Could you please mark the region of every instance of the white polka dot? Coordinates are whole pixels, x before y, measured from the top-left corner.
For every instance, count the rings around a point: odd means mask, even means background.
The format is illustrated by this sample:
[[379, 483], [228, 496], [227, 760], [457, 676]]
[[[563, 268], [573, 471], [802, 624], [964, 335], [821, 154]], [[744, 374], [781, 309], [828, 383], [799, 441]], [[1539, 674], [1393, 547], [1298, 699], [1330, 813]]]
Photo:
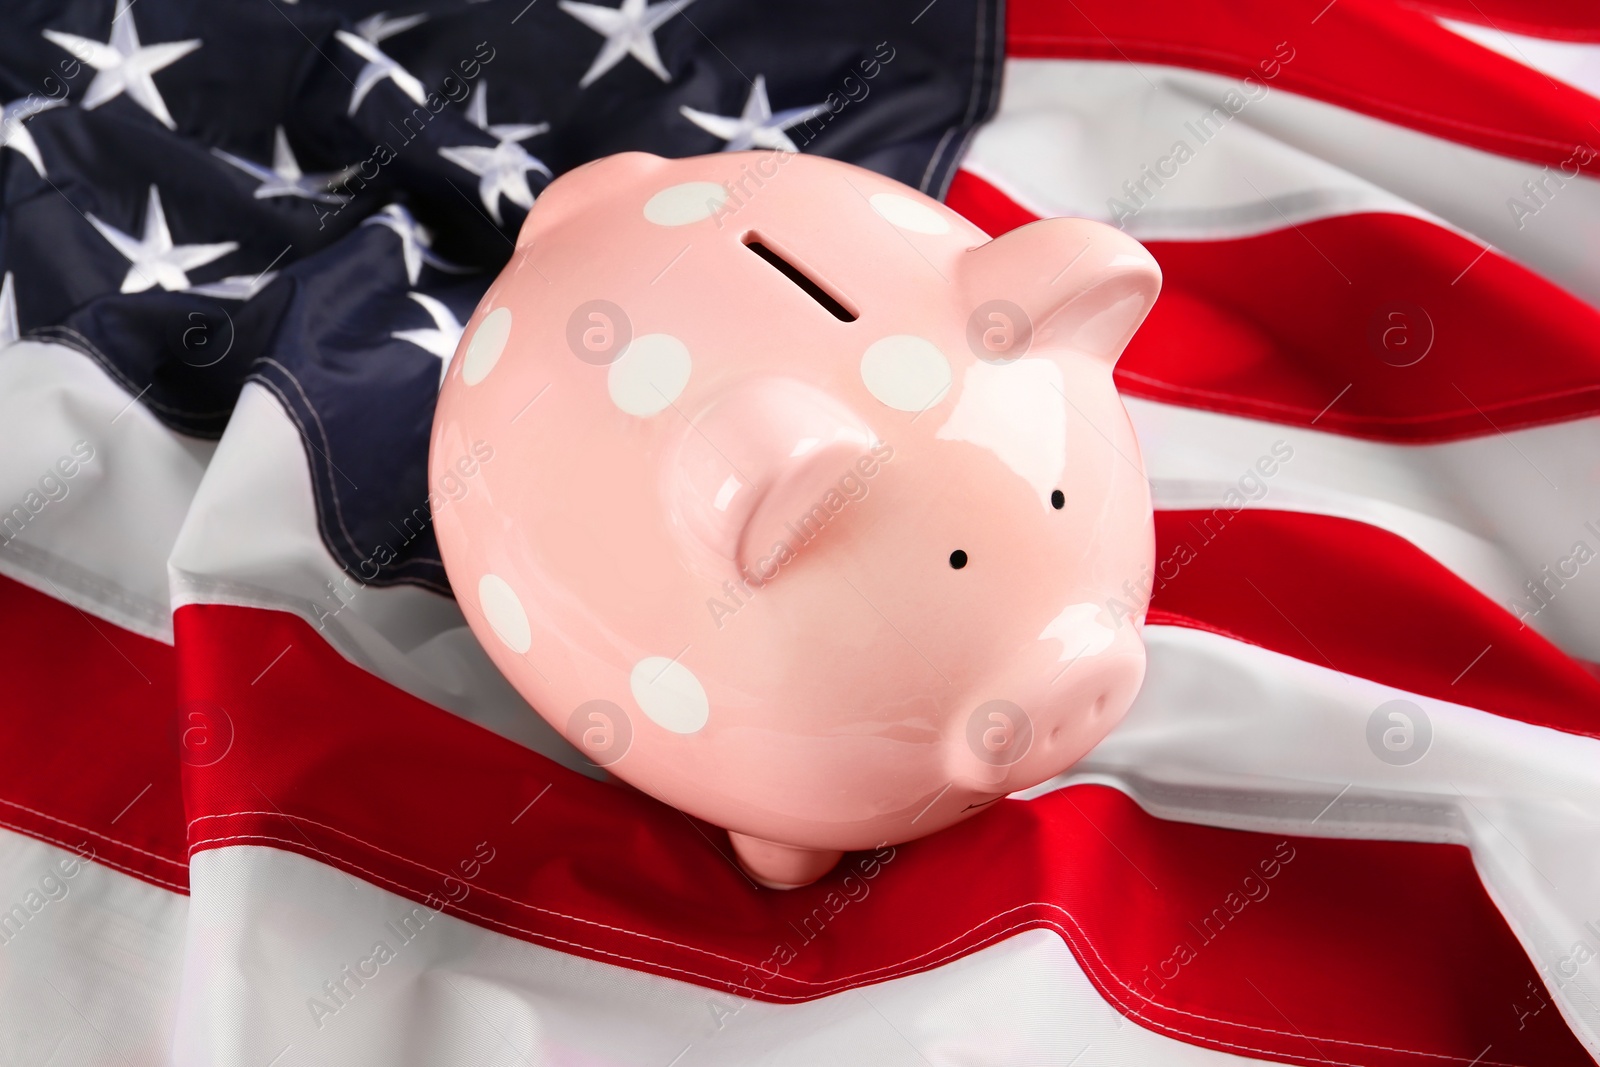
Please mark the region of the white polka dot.
[[952, 380], [952, 371], [948, 360], [938, 348], [926, 339], [911, 335], [894, 335], [877, 341], [866, 350], [861, 360], [861, 372], [864, 383], [873, 396], [890, 407], [903, 411], [920, 412], [936, 404], [948, 394]]
[[630, 688], [639, 707], [652, 721], [672, 732], [686, 734], [697, 732], [706, 724], [709, 716], [709, 703], [703, 687], [691, 671], [676, 660], [655, 656], [639, 661], [630, 674]]
[[943, 234], [949, 232], [950, 226], [948, 219], [936, 209], [905, 196], [891, 193], [878, 193], [869, 198], [874, 211], [887, 221], [902, 229], [925, 234]]
[[531, 646], [531, 631], [525, 611], [516, 593], [505, 580], [493, 574], [486, 574], [480, 580], [478, 592], [481, 611], [496, 634], [507, 647], [519, 654], [526, 653]]
[[687, 384], [691, 373], [691, 354], [681, 341], [671, 335], [657, 333], [634, 337], [608, 369], [608, 388], [611, 399], [623, 412], [642, 417], [656, 414], [677, 399]]
[[475, 385], [483, 381], [500, 359], [508, 340], [512, 322], [512, 314], [508, 308], [499, 306], [482, 319], [476, 328], [464, 354], [461, 379], [468, 385]]
[[713, 182], [689, 182], [668, 187], [656, 193], [644, 206], [644, 215], [648, 221], [665, 226], [681, 226], [713, 216], [728, 200], [728, 192], [724, 184]]

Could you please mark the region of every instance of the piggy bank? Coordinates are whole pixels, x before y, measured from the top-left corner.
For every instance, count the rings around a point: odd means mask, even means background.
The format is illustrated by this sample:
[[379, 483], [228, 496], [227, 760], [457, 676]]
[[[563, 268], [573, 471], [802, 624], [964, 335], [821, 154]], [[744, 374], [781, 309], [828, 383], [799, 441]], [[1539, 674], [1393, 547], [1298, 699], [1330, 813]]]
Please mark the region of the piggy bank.
[[879, 174], [827, 159], [787, 153], [737, 153], [673, 160], [635, 153], [604, 158], [561, 176], [535, 202], [506, 267], [471, 317], [445, 375], [430, 443], [430, 483], [442, 556], [466, 619], [494, 662], [536, 710], [608, 774], [729, 832], [734, 855], [751, 878], [779, 889], [821, 878], [845, 852], [927, 836], [1063, 771], [1107, 734], [1132, 703], [1146, 667], [1142, 628], [1154, 550], [1152, 512], [1136, 439], [1112, 381], [1113, 364], [1158, 295], [1160, 270], [1143, 246], [1107, 225], [1057, 217], [991, 238], [943, 204]]

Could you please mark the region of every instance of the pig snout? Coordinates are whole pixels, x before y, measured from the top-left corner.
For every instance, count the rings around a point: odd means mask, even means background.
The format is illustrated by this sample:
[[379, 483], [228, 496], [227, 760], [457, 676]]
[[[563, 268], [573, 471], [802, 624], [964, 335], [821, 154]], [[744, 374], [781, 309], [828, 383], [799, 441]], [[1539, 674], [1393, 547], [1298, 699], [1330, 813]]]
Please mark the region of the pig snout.
[[977, 701], [968, 713], [958, 715], [945, 741], [945, 772], [948, 780], [971, 791], [983, 801], [1037, 786], [1063, 773], [1084, 756], [1118, 724], [1143, 678], [1143, 657], [1130, 654], [1106, 658], [1070, 688], [1054, 694], [1051, 685], [1021, 701], [998, 699]]

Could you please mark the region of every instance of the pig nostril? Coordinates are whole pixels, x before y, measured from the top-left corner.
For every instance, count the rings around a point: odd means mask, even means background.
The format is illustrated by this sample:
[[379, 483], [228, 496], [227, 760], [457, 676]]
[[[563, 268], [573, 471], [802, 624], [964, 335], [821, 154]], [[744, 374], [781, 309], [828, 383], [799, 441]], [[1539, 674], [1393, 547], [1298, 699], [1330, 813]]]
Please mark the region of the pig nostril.
[[951, 567], [958, 570], [964, 568], [968, 561], [968, 554], [963, 550], [957, 549], [950, 554], [949, 561]]
[[1065, 498], [1063, 491], [1058, 488], [1052, 492], [1050, 500], [1053, 508], [1059, 510], [1064, 508]]

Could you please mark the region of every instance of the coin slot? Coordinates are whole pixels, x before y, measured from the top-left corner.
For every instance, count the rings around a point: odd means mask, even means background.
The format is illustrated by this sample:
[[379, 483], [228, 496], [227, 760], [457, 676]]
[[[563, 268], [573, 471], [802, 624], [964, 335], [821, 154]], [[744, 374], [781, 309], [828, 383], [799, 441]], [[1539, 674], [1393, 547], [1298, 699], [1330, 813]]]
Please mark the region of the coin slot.
[[858, 318], [858, 314], [799, 268], [752, 233], [745, 235], [743, 242], [746, 247], [781, 273], [837, 319], [844, 322], [852, 322]]

